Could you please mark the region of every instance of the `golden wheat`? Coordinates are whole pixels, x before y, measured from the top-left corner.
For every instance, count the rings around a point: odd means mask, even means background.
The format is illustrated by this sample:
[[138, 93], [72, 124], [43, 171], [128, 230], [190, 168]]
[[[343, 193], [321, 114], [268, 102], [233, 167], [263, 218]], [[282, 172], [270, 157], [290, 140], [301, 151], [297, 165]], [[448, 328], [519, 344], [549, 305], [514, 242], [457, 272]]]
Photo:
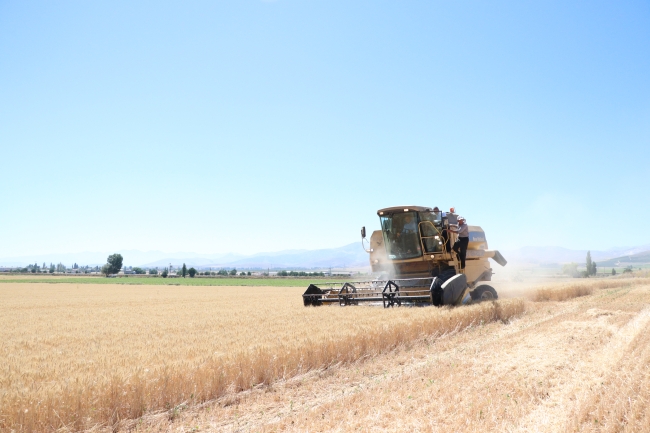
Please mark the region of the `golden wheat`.
[[545, 288], [537, 289], [533, 299], [535, 302], [552, 301], [564, 301], [569, 299], [592, 294], [594, 289], [590, 286], [582, 285], [573, 285], [568, 287], [558, 288]]
[[148, 412], [172, 408], [182, 403], [196, 403], [338, 363], [346, 363], [385, 352], [415, 340], [457, 331], [476, 324], [497, 320], [506, 321], [524, 311], [523, 300], [510, 300], [455, 309], [419, 308], [384, 309], [372, 307], [338, 307], [304, 308], [300, 296], [302, 289], [290, 288], [166, 287], [157, 286], [13, 284], [5, 283], [0, 288], [0, 430], [39, 431], [59, 429], [81, 430], [98, 425], [116, 425], [120, 420], [137, 418]]
[[646, 278], [609, 278], [602, 280], [589, 280], [562, 286], [541, 287], [535, 290], [532, 295], [532, 300], [536, 302], [553, 301], [564, 301], [574, 298], [592, 294], [597, 289], [602, 289], [617, 288], [627, 286], [636, 286], [650, 284], [650, 279]]

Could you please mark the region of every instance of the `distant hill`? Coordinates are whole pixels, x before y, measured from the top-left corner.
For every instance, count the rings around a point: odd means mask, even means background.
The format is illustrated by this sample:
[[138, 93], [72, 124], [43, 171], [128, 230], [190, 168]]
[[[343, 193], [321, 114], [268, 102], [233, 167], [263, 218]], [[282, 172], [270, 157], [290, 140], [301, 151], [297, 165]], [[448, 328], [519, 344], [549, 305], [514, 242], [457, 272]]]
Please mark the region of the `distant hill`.
[[[369, 266], [368, 255], [362, 248], [359, 241], [341, 247], [315, 250], [288, 250], [245, 255], [229, 253], [225, 254], [206, 254], [187, 252], [167, 253], [156, 251], [121, 250], [125, 266], [155, 267], [178, 266], [184, 264], [198, 268], [243, 268], [256, 269], [275, 268], [290, 269], [339, 268], [356, 268]], [[576, 250], [560, 247], [524, 247], [513, 250], [500, 251], [510, 264], [529, 264], [543, 266], [557, 266], [569, 262], [584, 263], [588, 250]], [[70, 267], [73, 263], [92, 266], [105, 264], [107, 256], [113, 252], [93, 252], [54, 254], [4, 258], [0, 260], [0, 266], [24, 266], [35, 263], [62, 263]], [[645, 246], [612, 248], [604, 251], [592, 250], [591, 254], [594, 261], [600, 266], [617, 266], [611, 263], [621, 263], [638, 264], [649, 263], [650, 245]]]
[[597, 261], [598, 266], [603, 267], [631, 266], [645, 265], [650, 264], [650, 251], [645, 251], [640, 253], [624, 256], [618, 257], [604, 261]]
[[126, 250], [107, 252], [93, 252], [50, 254], [16, 257], [0, 258], [0, 266], [24, 266], [35, 263], [40, 265], [44, 262], [48, 265], [52, 263], [56, 264], [60, 262], [69, 267], [74, 263], [92, 266], [101, 265], [106, 263], [107, 256], [117, 251], [124, 256], [124, 266], [157, 267], [164, 267], [170, 264], [175, 267], [184, 264], [198, 268], [219, 268], [223, 267], [254, 268], [303, 268], [307, 269], [333, 267], [361, 267], [368, 266], [368, 255], [362, 248], [360, 242], [356, 242], [337, 248], [313, 250], [289, 250], [273, 252], [259, 253], [247, 256], [233, 253], [221, 254], [204, 254], [187, 252], [167, 253], [156, 251], [145, 252], [134, 250]]
[[339, 248], [312, 250], [291, 250], [268, 253], [260, 253], [246, 257], [225, 257], [218, 259], [190, 258], [166, 258], [158, 261], [142, 264], [146, 267], [158, 267], [167, 266], [170, 262], [174, 267], [185, 263], [189, 266], [204, 268], [254, 268], [258, 269], [271, 268], [291, 268], [296, 269], [301, 268], [308, 269], [334, 267], [338, 268], [363, 267], [369, 265], [368, 255], [362, 248], [359, 241]]
[[59, 253], [14, 257], [10, 257], [0, 258], [0, 266], [23, 266], [36, 263], [40, 265], [44, 262], [48, 265], [51, 263], [57, 264], [62, 263], [67, 266], [71, 266], [74, 263], [91, 266], [102, 265], [106, 262], [108, 255], [115, 253], [121, 253], [124, 259], [124, 265], [129, 266], [141, 266], [146, 263], [160, 261], [160, 266], [169, 265], [170, 259], [175, 266], [174, 260], [168, 257], [179, 257], [186, 262], [188, 261], [195, 261], [198, 263], [207, 263], [222, 260], [227, 261], [239, 259], [246, 256], [238, 254], [204, 254], [189, 252], [166, 253], [159, 251], [117, 250], [116, 251], [96, 252], [64, 253]]
[[[524, 247], [514, 250], [501, 252], [507, 260], [512, 263], [523, 264], [534, 264], [541, 265], [558, 264], [573, 262], [580, 263], [584, 262], [586, 258], [587, 250], [574, 250], [561, 247]], [[635, 247], [624, 247], [614, 248], [603, 251], [591, 250], [591, 256], [593, 260], [600, 264], [612, 259], [625, 256], [639, 254], [650, 251], [650, 245]]]

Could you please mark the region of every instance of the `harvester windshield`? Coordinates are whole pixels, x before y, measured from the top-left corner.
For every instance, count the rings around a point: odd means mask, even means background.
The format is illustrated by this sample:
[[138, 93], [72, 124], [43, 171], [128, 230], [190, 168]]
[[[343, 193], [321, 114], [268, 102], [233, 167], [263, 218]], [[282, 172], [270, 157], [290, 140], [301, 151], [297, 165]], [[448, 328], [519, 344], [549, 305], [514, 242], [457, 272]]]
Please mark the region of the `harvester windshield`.
[[418, 257], [422, 255], [418, 230], [419, 219], [417, 212], [401, 212], [399, 213], [391, 214], [380, 217], [384, 241], [389, 259], [408, 259]]

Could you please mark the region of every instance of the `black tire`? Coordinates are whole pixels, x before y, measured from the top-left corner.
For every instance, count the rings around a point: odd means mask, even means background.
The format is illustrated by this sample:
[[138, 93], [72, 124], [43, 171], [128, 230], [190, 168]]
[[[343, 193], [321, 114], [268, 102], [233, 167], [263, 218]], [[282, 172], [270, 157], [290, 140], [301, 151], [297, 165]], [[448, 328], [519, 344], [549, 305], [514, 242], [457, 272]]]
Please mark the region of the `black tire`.
[[470, 294], [473, 301], [477, 301], [494, 300], [498, 299], [498, 295], [495, 289], [488, 285], [480, 285], [473, 290]]

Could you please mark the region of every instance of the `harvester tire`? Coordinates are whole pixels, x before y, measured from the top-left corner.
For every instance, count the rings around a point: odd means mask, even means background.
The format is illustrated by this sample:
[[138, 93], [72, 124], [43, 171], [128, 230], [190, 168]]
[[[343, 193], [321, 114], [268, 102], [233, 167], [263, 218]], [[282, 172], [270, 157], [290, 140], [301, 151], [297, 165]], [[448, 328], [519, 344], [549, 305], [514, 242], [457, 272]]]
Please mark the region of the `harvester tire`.
[[473, 301], [479, 301], [493, 300], [498, 299], [498, 295], [495, 289], [488, 285], [480, 285], [473, 290], [470, 294]]

